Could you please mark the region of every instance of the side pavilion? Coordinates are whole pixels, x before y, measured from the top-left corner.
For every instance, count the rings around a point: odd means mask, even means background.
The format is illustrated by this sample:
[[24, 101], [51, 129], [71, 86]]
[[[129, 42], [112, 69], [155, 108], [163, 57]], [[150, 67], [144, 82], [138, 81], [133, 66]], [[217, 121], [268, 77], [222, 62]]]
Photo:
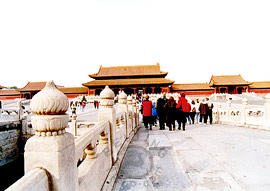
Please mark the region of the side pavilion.
[[213, 88], [214, 88], [214, 93], [223, 93], [236, 94], [240, 94], [243, 92], [249, 92], [249, 85], [252, 84], [248, 82], [243, 79], [241, 75], [230, 75], [226, 76], [226, 75], [224, 76], [212, 76], [210, 80], [209, 86]]

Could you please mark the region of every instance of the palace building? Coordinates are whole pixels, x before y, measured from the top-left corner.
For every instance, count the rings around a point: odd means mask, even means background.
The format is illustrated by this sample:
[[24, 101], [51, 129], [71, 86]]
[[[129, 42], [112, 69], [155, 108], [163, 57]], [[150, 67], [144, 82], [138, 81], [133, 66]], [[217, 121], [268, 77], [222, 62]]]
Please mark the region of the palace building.
[[[260, 82], [249, 82], [243, 79], [241, 75], [235, 75], [211, 76], [209, 83], [197, 83], [175, 84], [173, 80], [166, 79], [168, 72], [161, 71], [159, 62], [155, 65], [118, 66], [108, 67], [100, 66], [98, 73], [88, 75], [94, 80], [81, 84], [86, 87], [69, 87], [57, 86], [57, 88], [65, 94], [69, 98], [73, 98], [82, 95], [99, 95], [107, 84], [117, 95], [121, 89], [127, 94], [132, 94], [171, 93], [180, 93], [185, 92], [186, 95], [199, 96], [208, 96], [214, 93], [219, 93], [240, 94], [244, 92], [252, 92], [263, 95], [270, 93], [270, 81]], [[25, 98], [30, 99], [45, 86], [46, 82], [28, 82], [25, 87], [18, 89], [4, 89], [4, 86], [0, 86], [0, 100], [8, 99]]]
[[107, 84], [116, 94], [121, 90], [128, 94], [145, 93], [170, 93], [170, 88], [174, 81], [165, 78], [168, 72], [164, 72], [160, 70], [160, 66], [158, 62], [156, 65], [144, 65], [130, 66], [126, 66], [106, 67], [100, 66], [98, 73], [94, 74], [90, 74], [89, 77], [93, 78], [94, 80], [84, 83], [81, 85], [88, 87], [90, 95], [98, 95]]

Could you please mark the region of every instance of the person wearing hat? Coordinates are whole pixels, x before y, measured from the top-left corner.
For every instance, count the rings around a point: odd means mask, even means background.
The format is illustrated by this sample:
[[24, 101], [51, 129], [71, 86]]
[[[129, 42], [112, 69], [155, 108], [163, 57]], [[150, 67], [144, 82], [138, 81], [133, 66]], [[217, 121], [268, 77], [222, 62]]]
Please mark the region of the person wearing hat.
[[150, 126], [150, 130], [152, 130], [152, 103], [153, 102], [149, 101], [149, 96], [147, 95], [146, 94], [145, 99], [142, 104], [143, 118], [144, 125], [147, 130], [148, 127], [148, 123]]

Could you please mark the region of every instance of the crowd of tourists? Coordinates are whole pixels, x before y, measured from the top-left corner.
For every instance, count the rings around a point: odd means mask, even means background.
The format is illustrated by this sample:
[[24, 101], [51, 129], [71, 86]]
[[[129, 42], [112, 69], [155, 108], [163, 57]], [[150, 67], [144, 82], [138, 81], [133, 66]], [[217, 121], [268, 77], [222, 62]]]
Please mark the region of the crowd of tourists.
[[178, 130], [182, 130], [185, 131], [185, 126], [187, 121], [191, 124], [198, 123], [203, 124], [207, 124], [208, 118], [211, 125], [212, 123], [212, 115], [213, 103], [209, 102], [209, 98], [203, 99], [200, 103], [199, 99], [193, 100], [189, 103], [185, 96], [183, 92], [177, 102], [172, 96], [168, 100], [164, 94], [155, 102], [150, 101], [148, 95], [146, 95], [144, 100], [143, 100], [141, 108], [141, 112], [143, 116], [143, 121], [145, 128], [152, 130], [152, 126], [157, 126], [157, 120], [159, 120], [159, 130], [165, 130], [165, 127], [168, 127], [169, 131], [176, 130], [176, 121], [178, 124]]

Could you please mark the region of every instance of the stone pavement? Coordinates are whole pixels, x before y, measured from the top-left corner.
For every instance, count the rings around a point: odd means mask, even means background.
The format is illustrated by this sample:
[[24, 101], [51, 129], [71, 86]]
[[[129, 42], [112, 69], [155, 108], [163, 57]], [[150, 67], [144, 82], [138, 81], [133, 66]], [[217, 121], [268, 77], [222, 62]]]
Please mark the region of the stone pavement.
[[167, 131], [169, 130], [160, 131], [156, 126], [153, 131], [146, 130], [143, 126], [134, 137], [127, 151], [114, 186], [114, 191], [152, 191], [210, 191], [208, 190], [225, 191], [229, 190], [238, 191], [270, 191], [270, 132], [266, 131], [237, 127], [218, 125], [202, 125], [196, 124], [194, 125], [187, 125], [186, 131]]

